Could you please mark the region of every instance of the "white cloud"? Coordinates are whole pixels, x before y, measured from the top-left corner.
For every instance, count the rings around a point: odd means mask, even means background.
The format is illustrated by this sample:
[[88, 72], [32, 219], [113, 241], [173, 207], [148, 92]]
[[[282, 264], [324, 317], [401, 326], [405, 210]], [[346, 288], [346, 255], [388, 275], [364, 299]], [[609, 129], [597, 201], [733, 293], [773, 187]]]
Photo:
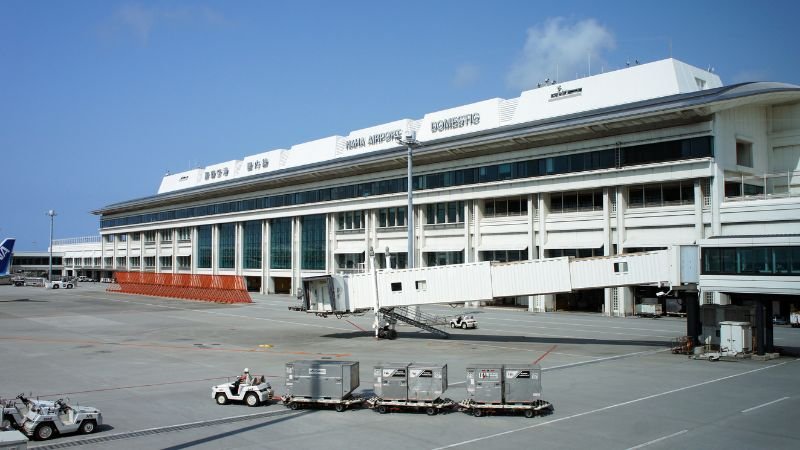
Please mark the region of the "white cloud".
[[543, 23], [528, 29], [526, 41], [521, 55], [513, 65], [507, 77], [508, 86], [521, 90], [530, 89], [547, 78], [571, 79], [576, 72], [587, 74], [589, 57], [593, 65], [600, 67], [604, 52], [614, 47], [615, 43], [612, 33], [592, 18], [573, 23], [566, 23], [565, 18], [550, 18]]
[[142, 43], [147, 43], [154, 28], [179, 22], [190, 23], [198, 23], [214, 25], [224, 25], [230, 22], [219, 13], [206, 6], [191, 6], [168, 9], [143, 6], [139, 4], [127, 4], [120, 7], [115, 13], [112, 20], [113, 24], [112, 28], [125, 30], [131, 33]]
[[457, 88], [464, 88], [472, 85], [479, 80], [480, 72], [478, 67], [472, 64], [461, 64], [456, 70], [452, 83]]

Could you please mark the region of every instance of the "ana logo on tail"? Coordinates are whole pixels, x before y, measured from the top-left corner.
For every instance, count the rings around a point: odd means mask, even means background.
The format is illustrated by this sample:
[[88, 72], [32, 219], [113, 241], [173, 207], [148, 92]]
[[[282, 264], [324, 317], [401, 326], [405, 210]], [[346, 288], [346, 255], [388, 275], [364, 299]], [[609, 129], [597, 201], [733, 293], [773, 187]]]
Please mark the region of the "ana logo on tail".
[[7, 238], [0, 245], [0, 276], [9, 274], [9, 270], [11, 265], [12, 253], [15, 241], [15, 239]]

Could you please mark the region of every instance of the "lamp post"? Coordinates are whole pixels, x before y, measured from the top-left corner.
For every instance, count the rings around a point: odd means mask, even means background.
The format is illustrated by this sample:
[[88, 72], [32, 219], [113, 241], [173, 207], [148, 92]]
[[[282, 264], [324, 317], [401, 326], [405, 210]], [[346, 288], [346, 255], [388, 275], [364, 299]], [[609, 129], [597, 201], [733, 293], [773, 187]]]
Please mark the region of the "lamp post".
[[49, 251], [49, 267], [47, 280], [52, 281], [52, 264], [53, 242], [53, 229], [54, 217], [57, 215], [55, 211], [51, 209], [52, 210], [48, 210], [46, 214], [50, 217], [50, 228]]
[[407, 268], [415, 268], [414, 247], [414, 225], [413, 202], [413, 187], [412, 164], [412, 152], [413, 148], [420, 147], [421, 143], [416, 138], [416, 133], [408, 130], [402, 138], [398, 137], [397, 140], [398, 143], [407, 147], [407, 220], [408, 232], [407, 259], [408, 263]]

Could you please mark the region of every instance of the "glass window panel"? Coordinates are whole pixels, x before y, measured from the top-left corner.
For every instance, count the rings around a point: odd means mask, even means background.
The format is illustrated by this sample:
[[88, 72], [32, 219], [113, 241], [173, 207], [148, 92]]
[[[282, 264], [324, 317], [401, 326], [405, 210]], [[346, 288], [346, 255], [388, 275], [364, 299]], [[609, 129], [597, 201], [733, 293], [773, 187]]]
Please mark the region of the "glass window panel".
[[791, 256], [791, 247], [776, 247], [772, 249], [774, 273], [780, 275], [790, 274]]
[[326, 238], [325, 215], [314, 215], [301, 217], [301, 269], [308, 270], [325, 270]]
[[791, 253], [790, 270], [793, 275], [800, 275], [800, 246], [796, 247], [791, 247]]
[[211, 225], [203, 225], [197, 227], [197, 268], [211, 268], [212, 258], [212, 230]]
[[721, 258], [721, 265], [719, 269], [720, 273], [728, 273], [732, 274], [736, 273], [736, 248], [720, 248]]
[[493, 199], [488, 199], [484, 201], [484, 215], [487, 217], [494, 217], [495, 215], [495, 200]]
[[662, 206], [662, 199], [661, 184], [656, 184], [654, 185], [647, 185], [644, 187], [645, 191], [645, 206], [649, 207]]
[[505, 199], [500, 199], [495, 201], [495, 215], [499, 217], [507, 216], [508, 214], [508, 201]]
[[554, 193], [550, 195], [550, 213], [559, 213], [563, 212], [563, 195], [560, 193]]
[[218, 230], [219, 234], [218, 249], [218, 259], [219, 268], [226, 269], [230, 269], [235, 267], [235, 252], [236, 230], [236, 225], [233, 223], [226, 223], [224, 224], [220, 224]]
[[396, 208], [388, 208], [388, 222], [389, 226], [396, 226]]
[[662, 185], [663, 199], [663, 205], [677, 205], [681, 204], [681, 185], [678, 183], [671, 183]]
[[378, 226], [381, 227], [387, 227], [387, 209], [383, 208], [381, 208], [378, 212]]
[[563, 212], [573, 212], [577, 211], [578, 200], [578, 196], [577, 192], [569, 192], [563, 194]]
[[737, 252], [737, 273], [753, 273], [754, 271], [753, 253], [751, 248], [739, 248]]
[[291, 245], [292, 223], [291, 217], [274, 219], [270, 223], [270, 267], [274, 269], [291, 269]]
[[246, 221], [243, 226], [243, 267], [246, 269], [260, 269], [262, 265], [262, 221]]
[[444, 203], [440, 203], [436, 204], [436, 223], [446, 223], [446, 204]]

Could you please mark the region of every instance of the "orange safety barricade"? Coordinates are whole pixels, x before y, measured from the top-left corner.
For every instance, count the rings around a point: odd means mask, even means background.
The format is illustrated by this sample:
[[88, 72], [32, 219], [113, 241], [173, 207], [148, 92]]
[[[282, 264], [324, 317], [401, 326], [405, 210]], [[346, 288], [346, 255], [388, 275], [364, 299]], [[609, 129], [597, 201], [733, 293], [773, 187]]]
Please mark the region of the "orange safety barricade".
[[131, 294], [216, 302], [221, 303], [252, 303], [243, 277], [228, 275], [198, 275], [140, 272], [115, 272], [116, 283], [109, 287], [107, 291]]

